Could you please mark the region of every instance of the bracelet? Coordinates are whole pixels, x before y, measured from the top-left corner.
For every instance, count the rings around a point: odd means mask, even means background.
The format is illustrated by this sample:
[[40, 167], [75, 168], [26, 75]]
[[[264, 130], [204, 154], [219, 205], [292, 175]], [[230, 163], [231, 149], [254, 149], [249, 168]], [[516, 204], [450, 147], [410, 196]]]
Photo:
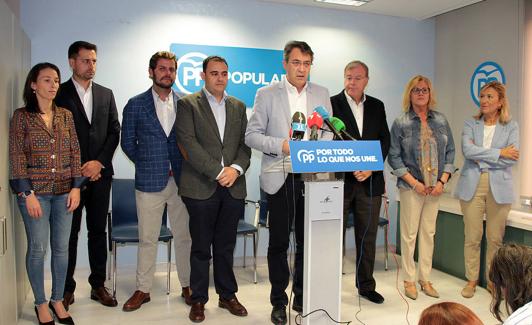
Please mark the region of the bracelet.
[[439, 182], [443, 185], [441, 186], [445, 186], [447, 184], [444, 182], [440, 179], [439, 178], [437, 182]]
[[416, 187], [418, 183], [417, 178], [416, 181], [413, 187], [412, 186], [412, 190], [414, 190], [415, 192], [416, 188]]

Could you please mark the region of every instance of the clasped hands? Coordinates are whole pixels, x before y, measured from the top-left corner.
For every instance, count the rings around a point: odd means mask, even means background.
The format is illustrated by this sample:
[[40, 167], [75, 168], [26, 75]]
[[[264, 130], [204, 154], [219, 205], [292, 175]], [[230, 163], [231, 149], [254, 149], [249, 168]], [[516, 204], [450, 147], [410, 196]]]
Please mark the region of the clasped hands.
[[223, 167], [221, 174], [216, 179], [221, 186], [226, 187], [231, 187], [234, 183], [238, 177], [239, 175], [238, 171], [235, 168], [231, 167]]
[[90, 178], [90, 181], [96, 181], [101, 178], [101, 170], [103, 166], [99, 161], [95, 160], [90, 160], [92, 161], [88, 161], [81, 166], [81, 170], [82, 176], [84, 176]]
[[419, 195], [427, 196], [425, 195], [437, 196], [441, 195], [443, 192], [443, 185], [441, 182], [437, 182], [435, 186], [426, 186], [422, 183], [418, 181], [417, 180], [413, 188]]

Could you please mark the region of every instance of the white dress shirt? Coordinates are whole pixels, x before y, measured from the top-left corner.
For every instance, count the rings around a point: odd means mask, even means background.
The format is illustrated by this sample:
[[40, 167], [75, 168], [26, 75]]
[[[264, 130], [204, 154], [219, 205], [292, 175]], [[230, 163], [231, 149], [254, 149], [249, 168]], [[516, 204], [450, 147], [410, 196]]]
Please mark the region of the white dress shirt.
[[[225, 127], [226, 123], [226, 104], [227, 94], [224, 90], [223, 98], [218, 102], [216, 98], [205, 88], [202, 89], [206, 96], [214, 116], [216, 121], [221, 141], [223, 143]], [[239, 176], [243, 174], [243, 170], [242, 167], [236, 164], [231, 164], [230, 167], [234, 168], [239, 172]], [[221, 164], [223, 168], [224, 167], [223, 155], [222, 157]], [[216, 178], [217, 180], [223, 171], [222, 169]]]
[[[291, 84], [286, 80], [284, 80], [286, 87], [288, 98], [290, 110], [290, 115], [291, 119], [296, 112], [302, 112], [306, 119], [308, 118], [307, 113], [307, 85], [306, 83], [301, 92], [298, 92], [297, 88]], [[307, 132], [305, 132], [305, 138], [307, 138]]]
[[156, 110], [156, 113], [160, 123], [167, 137], [168, 137], [171, 132], [175, 122], [176, 114], [173, 97], [173, 92], [170, 93], [164, 101], [157, 93], [152, 87], [152, 93]]
[[366, 99], [365, 93], [364, 95], [363, 93], [362, 100], [357, 105], [356, 101], [345, 91], [344, 92], [356, 122], [359, 133], [361, 137], [362, 137], [364, 110], [364, 103]]
[[90, 80], [89, 85], [87, 89], [86, 89], [82, 86], [73, 78], [71, 79], [75, 87], [79, 97], [83, 105], [88, 120], [90, 124], [92, 120], [93, 105], [92, 82]]
[[[307, 89], [308, 83], [306, 83], [301, 92], [298, 92], [297, 88], [291, 84], [288, 80], [284, 79], [280, 82], [284, 82], [287, 93], [289, 105], [290, 113], [290, 121], [292, 117], [296, 112], [300, 112], [304, 115], [306, 120], [308, 119], [307, 112]], [[266, 172], [279, 172], [292, 173], [292, 168], [291, 159], [290, 155], [286, 155], [282, 159], [275, 162], [263, 171]], [[308, 140], [309, 136], [308, 127], [302, 140]], [[287, 133], [286, 138], [288, 139], [289, 135]]]

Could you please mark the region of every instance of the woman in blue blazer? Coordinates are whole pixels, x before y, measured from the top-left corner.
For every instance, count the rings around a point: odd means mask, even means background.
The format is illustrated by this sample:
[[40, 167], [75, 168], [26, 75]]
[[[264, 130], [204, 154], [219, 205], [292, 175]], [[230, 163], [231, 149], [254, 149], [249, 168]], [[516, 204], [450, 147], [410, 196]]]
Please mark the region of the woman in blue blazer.
[[483, 220], [486, 213], [486, 232], [487, 242], [486, 265], [486, 274], [495, 251], [502, 245], [507, 217], [513, 202], [513, 185], [511, 168], [519, 158], [519, 132], [517, 123], [511, 120], [505, 86], [498, 82], [494, 81], [483, 86], [480, 92], [480, 111], [473, 119], [465, 121], [462, 137], [462, 149], [465, 160], [458, 183], [455, 195], [459, 198], [465, 226], [465, 238], [464, 251], [466, 275], [468, 282], [461, 292], [462, 296], [470, 298], [474, 295], [479, 276], [480, 260], [480, 245], [483, 234]]

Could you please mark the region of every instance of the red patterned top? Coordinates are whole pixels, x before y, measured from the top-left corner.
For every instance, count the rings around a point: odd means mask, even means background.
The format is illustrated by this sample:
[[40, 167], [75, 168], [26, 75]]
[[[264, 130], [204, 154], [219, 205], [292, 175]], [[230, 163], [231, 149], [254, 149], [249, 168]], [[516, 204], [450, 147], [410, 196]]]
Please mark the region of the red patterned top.
[[63, 194], [69, 192], [72, 187], [81, 187], [83, 180], [81, 176], [81, 170], [80, 149], [71, 111], [58, 107], [53, 108], [54, 112], [51, 130], [47, 128], [45, 123], [39, 113], [29, 112], [23, 107], [16, 110], [11, 120], [9, 136], [9, 153], [11, 172], [10, 185], [15, 193], [34, 190], [36, 194]]

